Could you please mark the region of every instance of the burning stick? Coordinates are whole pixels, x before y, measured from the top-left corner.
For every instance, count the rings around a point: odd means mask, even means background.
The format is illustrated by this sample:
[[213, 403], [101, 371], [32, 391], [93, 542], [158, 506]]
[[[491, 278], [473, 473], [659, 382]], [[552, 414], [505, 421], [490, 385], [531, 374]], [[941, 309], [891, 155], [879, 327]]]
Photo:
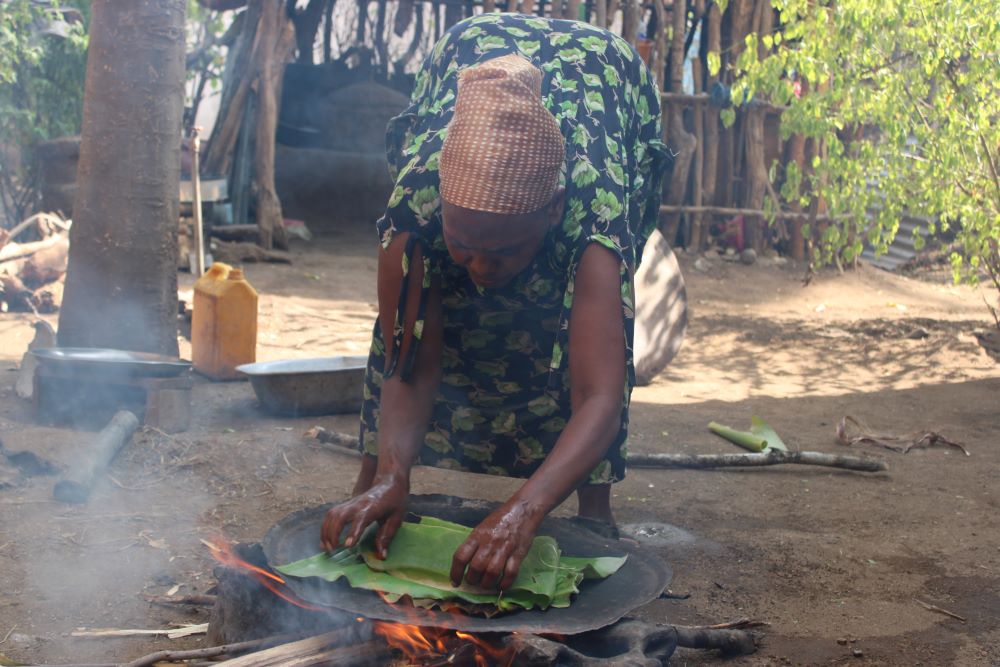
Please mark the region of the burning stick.
[[53, 490], [53, 495], [56, 500], [67, 503], [86, 503], [93, 488], [106, 471], [109, 465], [128, 442], [139, 426], [138, 418], [130, 411], [122, 410], [116, 413], [105, 427], [97, 435], [86, 461], [76, 467], [63, 479], [57, 482]]
[[269, 649], [217, 663], [221, 666], [232, 667], [268, 667], [293, 664], [299, 667], [326, 664], [348, 667], [352, 665], [373, 664], [380, 664], [383, 659], [388, 657], [388, 648], [380, 641], [371, 641], [330, 649], [329, 647], [344, 640], [344, 631], [335, 630], [318, 636], [280, 645]]
[[210, 606], [216, 603], [216, 596], [205, 594], [192, 594], [190, 595], [175, 596], [167, 595], [148, 595], [144, 596], [145, 600], [153, 604], [170, 605], [181, 605]]

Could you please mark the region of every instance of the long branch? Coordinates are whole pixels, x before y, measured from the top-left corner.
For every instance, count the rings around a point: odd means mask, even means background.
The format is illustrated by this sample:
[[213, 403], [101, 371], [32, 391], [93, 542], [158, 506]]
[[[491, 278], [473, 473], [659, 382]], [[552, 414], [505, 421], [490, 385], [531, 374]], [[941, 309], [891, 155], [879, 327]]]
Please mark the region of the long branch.
[[630, 453], [627, 460], [628, 464], [635, 467], [654, 468], [694, 468], [753, 467], [789, 464], [814, 465], [866, 472], [877, 472], [887, 470], [887, 464], [882, 459], [849, 456], [808, 451], [789, 451], [771, 450], [764, 453], [743, 453], [698, 455], [680, 454], [646, 454]]

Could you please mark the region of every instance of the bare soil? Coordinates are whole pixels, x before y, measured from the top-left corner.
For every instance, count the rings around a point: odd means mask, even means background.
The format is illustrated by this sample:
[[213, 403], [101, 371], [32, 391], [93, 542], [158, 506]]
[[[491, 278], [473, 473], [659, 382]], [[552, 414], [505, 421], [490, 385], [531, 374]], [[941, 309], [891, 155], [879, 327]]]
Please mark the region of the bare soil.
[[[708, 624], [744, 617], [770, 623], [758, 654], [726, 662], [732, 665], [998, 665], [1000, 656], [1000, 365], [981, 347], [974, 332], [991, 326], [980, 291], [897, 276], [866, 267], [845, 274], [825, 273], [803, 288], [801, 267], [710, 262], [708, 271], [694, 270], [692, 258], [682, 256], [691, 306], [691, 324], [681, 355], [652, 385], [634, 391], [631, 446], [638, 451], [705, 453], [735, 451], [705, 429], [710, 420], [745, 428], [753, 414], [766, 418], [793, 448], [843, 453], [833, 434], [840, 417], [851, 414], [880, 431], [899, 434], [932, 429], [967, 446], [972, 456], [943, 446], [900, 454], [871, 448], [854, 453], [884, 457], [890, 471], [874, 475], [792, 466], [736, 471], [634, 470], [615, 489], [616, 513], [621, 524], [670, 524], [653, 544], [675, 570], [671, 590], [687, 599], [660, 599], [636, 612], [653, 623]], [[284, 420], [261, 415], [248, 384], [198, 381], [194, 393], [194, 428], [174, 437], [148, 430], [137, 435], [85, 507], [64, 506], [51, 500], [53, 476], [37, 476], [0, 491], [0, 653], [22, 662], [75, 663], [129, 659], [163, 647], [197, 647], [203, 639], [94, 639], [69, 636], [76, 627], [162, 628], [173, 622], [205, 622], [203, 610], [154, 606], [143, 595], [205, 592], [213, 585], [212, 560], [199, 540], [221, 533], [236, 541], [258, 541], [277, 519], [301, 507], [346, 497], [357, 469], [356, 459], [320, 448], [304, 434], [313, 425], [354, 433], [356, 416]], [[260, 292], [260, 360], [365, 352], [375, 308], [375, 238], [368, 228], [357, 228], [295, 248], [293, 265], [249, 265], [246, 274]], [[31, 450], [66, 464], [91, 435], [36, 425], [30, 407], [13, 394], [15, 369], [32, 334], [31, 317], [0, 314], [0, 438], [8, 451]], [[515, 488], [515, 481], [418, 468], [413, 490], [501, 500]], [[679, 650], [675, 665], [701, 665], [722, 661], [717, 655]], [[966, 622], [926, 609], [919, 600], [965, 617]], [[572, 514], [573, 499], [557, 512]], [[182, 295], [191, 278], [182, 275]]]

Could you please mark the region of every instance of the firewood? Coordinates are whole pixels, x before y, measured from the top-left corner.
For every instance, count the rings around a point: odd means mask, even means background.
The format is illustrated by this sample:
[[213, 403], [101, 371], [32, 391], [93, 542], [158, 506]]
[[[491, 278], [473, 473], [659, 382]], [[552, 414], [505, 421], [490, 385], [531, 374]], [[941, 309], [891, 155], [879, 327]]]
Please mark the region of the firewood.
[[346, 633], [342, 630], [335, 630], [321, 635], [285, 644], [221, 662], [217, 665], [228, 667], [266, 667], [295, 665], [299, 667], [321, 664], [333, 664], [344, 667], [365, 664], [379, 664], [380, 660], [388, 656], [388, 648], [383, 642], [375, 640], [357, 643], [333, 649], [329, 648], [332, 644], [344, 641]]
[[707, 650], [718, 650], [726, 657], [732, 656], [749, 655], [756, 651], [756, 641], [753, 634], [745, 630], [724, 628], [688, 626], [673, 626], [677, 633], [678, 647]]
[[139, 426], [139, 420], [134, 414], [126, 410], [121, 410], [116, 413], [105, 427], [97, 435], [94, 443], [86, 452], [84, 461], [79, 465], [75, 466], [65, 478], [57, 482], [53, 490], [53, 495], [56, 500], [67, 503], [86, 503], [93, 488], [106, 471], [111, 462], [128, 442]]
[[164, 650], [153, 653], [124, 664], [120, 667], [148, 667], [159, 662], [178, 662], [244, 653], [250, 650], [257, 649], [262, 646], [281, 642], [288, 637], [268, 637], [259, 639], [236, 643], [199, 649], [181, 650]]
[[170, 605], [210, 606], [216, 603], [217, 599], [215, 595], [201, 594], [192, 594], [190, 595], [173, 596], [167, 595], [148, 595], [144, 596], [145, 600], [153, 604]]
[[165, 636], [171, 639], [177, 639], [198, 634], [205, 634], [208, 629], [208, 623], [202, 623], [166, 629], [128, 629], [106, 628], [92, 629], [82, 628], [69, 633], [73, 637], [97, 638], [116, 637], [157, 636]]
[[44, 249], [50, 248], [60, 243], [65, 241], [65, 237], [61, 235], [54, 235], [41, 241], [20, 244], [16, 243], [9, 243], [0, 249], [0, 261], [5, 261], [30, 256]]

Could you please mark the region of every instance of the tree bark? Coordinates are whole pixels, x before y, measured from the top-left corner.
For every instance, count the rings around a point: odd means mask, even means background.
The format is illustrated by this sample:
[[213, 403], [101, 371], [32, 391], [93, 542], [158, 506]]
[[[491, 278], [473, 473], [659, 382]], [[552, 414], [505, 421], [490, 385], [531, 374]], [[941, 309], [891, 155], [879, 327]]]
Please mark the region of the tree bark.
[[[718, 164], [720, 141], [720, 114], [719, 107], [707, 103], [701, 110], [704, 115], [704, 154], [702, 188], [702, 203], [710, 206], [716, 204], [716, 185], [718, 181]], [[706, 54], [715, 53], [721, 59], [721, 12], [717, 2], [713, 1], [707, 11], [706, 28]], [[708, 72], [706, 88], [710, 89], [720, 78], [721, 71], [714, 74]], [[704, 237], [702, 234], [701, 245], [703, 245]]]
[[[765, 138], [764, 131], [765, 113], [762, 106], [750, 104], [745, 117], [746, 127], [745, 137], [746, 143], [746, 175], [747, 187], [744, 203], [746, 208], [758, 210], [762, 208], [768, 185], [768, 169], [765, 156]], [[773, 27], [773, 14], [771, 10], [771, 0], [758, 0], [753, 15], [753, 29], [761, 37], [771, 32]], [[754, 219], [746, 222], [746, 244], [760, 254], [766, 239], [767, 220]], [[758, 48], [757, 58], [763, 58], [766, 54], [766, 49], [761, 41]]]
[[[671, 104], [668, 109], [667, 142], [675, 157], [673, 168], [671, 172], [666, 201], [672, 204], [679, 204], [683, 202], [687, 188], [691, 165], [697, 142], [695, 137], [684, 128], [684, 104]], [[686, 33], [687, 0], [674, 0], [672, 11], [672, 27], [673, 31], [670, 55], [670, 91], [680, 92], [683, 87], [683, 73], [685, 56], [684, 49]], [[666, 240], [672, 247], [675, 243], [680, 219], [680, 214], [670, 214], [664, 222], [663, 230]]]
[[[703, 205], [704, 187], [703, 189], [705, 150], [705, 116], [703, 107], [696, 106], [692, 109], [693, 119], [693, 132], [696, 142], [693, 169], [693, 190], [692, 205], [697, 206]], [[702, 243], [702, 217], [699, 213], [691, 216], [690, 233], [687, 241], [688, 251], [696, 253], [700, 251]], [[704, 84], [703, 61], [699, 53], [699, 57], [692, 60], [692, 69], [693, 91], [695, 95], [703, 92]], [[693, 35], [698, 25], [702, 24], [703, 35], [707, 29], [703, 21], [706, 11], [705, 0], [696, 0], [691, 34]]]
[[105, 347], [177, 355], [177, 227], [178, 223], [181, 132], [184, 97], [184, 39], [186, 2], [182, 0], [131, 0], [127, 3], [93, 0], [82, 128], [82, 137], [65, 294], [60, 316], [59, 341], [62, 346]]
[[646, 468], [709, 468], [732, 467], [755, 467], [785, 464], [798, 464], [831, 467], [864, 472], [877, 472], [887, 470], [887, 464], [882, 459], [857, 457], [808, 451], [784, 451], [770, 449], [762, 453], [742, 453], [697, 455], [681, 454], [644, 454], [630, 453], [627, 461], [630, 466]]
[[314, 49], [319, 27], [322, 22], [325, 6], [328, 0], [311, 0], [305, 9], [295, 11], [292, 19], [294, 24], [297, 53], [297, 62], [305, 64], [314, 64]]
[[[805, 137], [801, 134], [796, 134], [791, 136], [785, 146], [784, 159], [785, 171], [793, 161], [798, 166], [800, 175], [805, 176]], [[805, 246], [803, 234], [803, 220], [793, 220], [790, 224], [791, 234], [789, 254], [793, 260], [802, 262], [805, 258]], [[792, 201], [788, 202], [788, 209], [793, 212], [801, 212], [801, 206], [798, 200], [798, 192], [796, 192]]]
[[282, 83], [285, 66], [291, 55], [294, 33], [282, 5], [271, 0], [253, 0], [261, 5], [261, 20], [258, 27], [254, 63], [255, 84], [258, 101], [258, 115], [254, 125], [256, 132], [253, 188], [256, 195], [256, 217], [260, 232], [260, 245], [267, 251], [275, 246], [287, 248], [287, 236], [285, 232], [280, 202], [275, 189], [274, 174], [275, 140]]

